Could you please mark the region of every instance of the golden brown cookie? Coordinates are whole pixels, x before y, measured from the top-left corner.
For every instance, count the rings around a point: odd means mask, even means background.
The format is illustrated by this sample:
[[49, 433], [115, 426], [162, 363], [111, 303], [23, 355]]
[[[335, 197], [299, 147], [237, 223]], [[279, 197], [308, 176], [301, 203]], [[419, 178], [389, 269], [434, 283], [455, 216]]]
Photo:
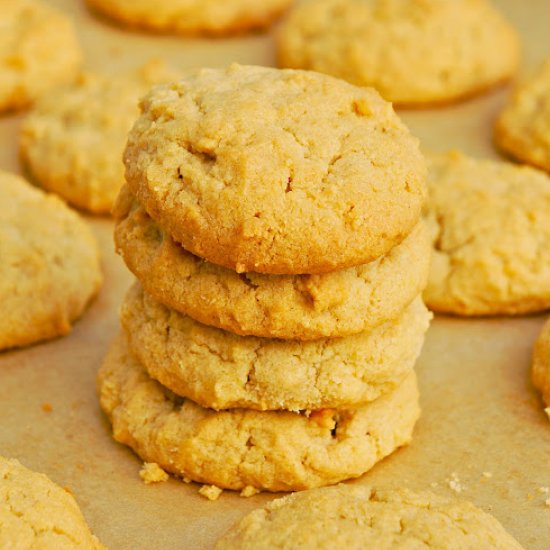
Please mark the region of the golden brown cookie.
[[219, 35], [236, 33], [253, 29], [260, 29], [268, 26], [291, 4], [292, 0], [228, 0], [217, 0], [86, 0], [90, 8], [124, 25], [146, 29], [158, 32], [171, 32], [185, 34], [202, 34]]
[[488, 0], [443, 1], [439, 0], [305, 0], [296, 4], [280, 28], [277, 39], [279, 66], [314, 70], [339, 77], [361, 86], [373, 86], [387, 99], [397, 104], [410, 106], [450, 102], [479, 92], [507, 79], [515, 73], [519, 62], [519, 39], [517, 33]]
[[124, 25], [138, 27], [159, 32], [171, 32], [185, 34], [201, 34], [222, 35], [266, 27], [270, 24], [291, 4], [292, 0], [132, 0], [86, 0], [89, 6], [94, 10]]
[[163, 470], [192, 480], [238, 491], [248, 486], [271, 491], [297, 490], [335, 483], [341, 480], [360, 476], [383, 458], [410, 441], [414, 425], [419, 415], [417, 382], [413, 371], [397, 389], [364, 406], [339, 410], [327, 409], [314, 412], [310, 415], [281, 411], [259, 411], [240, 409], [218, 412], [203, 408], [188, 399], [180, 398], [150, 378], [143, 367], [130, 357], [125, 340], [119, 337], [113, 344], [98, 374], [98, 384], [101, 406], [112, 422], [114, 438], [132, 448], [145, 461], [158, 463]]
[[23, 122], [20, 138], [20, 154], [33, 177], [45, 188], [56, 193], [75, 206], [94, 213], [109, 213], [124, 181], [124, 169], [122, 155], [127, 139], [127, 135], [139, 113], [137, 100], [155, 84], [177, 79], [179, 74], [157, 61], [152, 61], [136, 70], [113, 77], [89, 74], [83, 75], [73, 84], [44, 95]]
[[71, 21], [61, 12], [42, 0], [0, 0], [0, 112], [25, 107], [55, 86], [70, 82], [76, 78], [81, 61], [81, 51]]
[[448, 550], [521, 550], [519, 543], [508, 534], [496, 519], [467, 501], [447, 499], [427, 491], [415, 492], [402, 488], [396, 489], [374, 489], [367, 486], [349, 485], [340, 485], [297, 493], [274, 500], [247, 515], [224, 535], [217, 543], [216, 550], [266, 550], [276, 548], [288, 550], [330, 550], [334, 549], [359, 550], [411, 550], [415, 549]]
[[412, 370], [419, 355], [429, 323], [430, 315], [419, 297], [396, 319], [389, 321], [372, 331], [344, 338], [318, 340], [306, 342], [240, 336], [198, 323], [190, 318], [167, 308], [152, 298], [136, 283], [129, 291], [121, 309], [121, 322], [126, 333], [130, 351], [152, 377], [177, 394], [191, 399], [202, 406], [218, 410], [239, 407], [261, 410], [313, 410], [323, 408], [337, 408], [372, 401], [397, 387]]
[[46, 475], [32, 471], [22, 466], [17, 460], [0, 457], [0, 548], [10, 550], [107, 550], [90, 531], [75, 500], [68, 491], [63, 489], [51, 481]]
[[532, 77], [519, 85], [511, 96], [506, 106], [497, 119], [495, 129], [495, 141], [500, 148], [514, 157], [522, 161], [539, 167], [550, 172], [550, 57]]
[[532, 378], [534, 386], [541, 392], [543, 400], [546, 406], [545, 411], [550, 420], [550, 321], [547, 321], [543, 327], [534, 346], [532, 368]]
[[547, 245], [550, 235], [550, 177], [544, 173], [528, 167], [521, 167], [508, 163], [469, 158], [456, 152], [435, 156], [429, 161], [429, 197], [426, 209], [426, 220], [432, 233], [434, 250], [428, 284], [424, 296], [427, 306], [433, 310], [467, 316], [487, 315], [518, 314], [544, 310], [550, 307], [550, 249]]
[[403, 309], [425, 288], [428, 276], [431, 247], [425, 225], [419, 224], [406, 239], [384, 256], [370, 263], [340, 271], [317, 275], [270, 275], [253, 273], [241, 274], [203, 260], [188, 252], [170, 238], [124, 190], [120, 195], [114, 214], [117, 219], [115, 238], [117, 249], [130, 269], [140, 280], [147, 291], [161, 302], [203, 323], [227, 330], [237, 334], [300, 340], [345, 336], [372, 329], [388, 320], [397, 318]]
[[79, 318], [98, 289], [102, 280], [99, 262], [99, 251], [94, 236], [86, 223], [55, 196], [45, 194], [14, 174], [0, 171], [0, 259], [0, 301], [2, 308], [0, 319], [0, 349], [21, 346], [69, 333], [72, 322]]
[[142, 114], [131, 131], [125, 154], [126, 178], [130, 188], [152, 218], [191, 253], [235, 271], [280, 274], [321, 273], [367, 263], [401, 242], [417, 223], [425, 195], [424, 160], [416, 142], [388, 104], [374, 90], [356, 87], [332, 78], [311, 72], [233, 65], [227, 69], [204, 69], [178, 83], [158, 87], [141, 102]]

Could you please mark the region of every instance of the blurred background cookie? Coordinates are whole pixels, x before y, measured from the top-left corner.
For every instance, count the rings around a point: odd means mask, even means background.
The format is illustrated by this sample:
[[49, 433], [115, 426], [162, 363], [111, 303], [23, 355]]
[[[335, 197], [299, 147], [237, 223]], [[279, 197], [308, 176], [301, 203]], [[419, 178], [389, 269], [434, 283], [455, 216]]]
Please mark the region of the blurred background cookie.
[[219, 35], [228, 34], [266, 27], [271, 23], [291, 4], [293, 0], [136, 0], [86, 0], [87, 4], [95, 11], [123, 25], [133, 26], [160, 32], [172, 32], [186, 34], [206, 34]]
[[75, 500], [68, 490], [62, 488], [51, 481], [46, 475], [29, 470], [14, 459], [7, 459], [0, 456], [0, 545], [1, 549], [72, 550], [107, 550], [91, 532]]
[[303, 0], [293, 7], [282, 24], [277, 37], [277, 47], [279, 66], [315, 70], [345, 79], [355, 84], [374, 86], [386, 99], [403, 106], [417, 106], [446, 103], [479, 93], [511, 77], [516, 71], [519, 60], [519, 36], [488, 0], [466, 0], [452, 1], [430, 0]]
[[373, 489], [367, 486], [339, 485], [335, 487], [315, 489], [277, 499], [247, 515], [224, 535], [217, 543], [216, 550], [266, 550], [283, 547], [287, 550], [328, 550], [336, 548], [386, 550], [428, 548], [434, 550], [521, 550], [521, 546], [504, 529], [496, 519], [469, 502], [442, 497], [427, 491], [415, 492], [403, 488], [395, 489]]
[[550, 172], [550, 57], [531, 78], [517, 86], [505, 107], [497, 119], [494, 133], [496, 144], [505, 152], [519, 160], [533, 165]]
[[53, 90], [42, 97], [22, 123], [20, 138], [20, 152], [22, 160], [34, 179], [47, 190], [54, 192], [76, 207], [95, 213], [109, 213], [124, 181], [124, 168], [122, 156], [128, 133], [139, 113], [138, 99], [156, 84], [178, 79], [179, 74], [159, 61], [152, 61], [133, 71], [115, 76], [88, 74], [82, 75], [74, 84]]
[[532, 365], [532, 380], [535, 387], [540, 390], [544, 402], [546, 406], [545, 411], [550, 421], [550, 319], [544, 325], [537, 339], [534, 347]]
[[99, 288], [102, 278], [100, 269], [98, 246], [89, 226], [59, 199], [31, 186], [20, 177], [0, 171], [0, 258], [0, 301], [2, 313], [0, 317], [0, 349], [26, 345], [68, 333], [73, 322], [80, 317]]
[[0, 112], [26, 107], [47, 91], [56, 86], [73, 81], [76, 77], [81, 61], [81, 51], [71, 22], [67, 16], [41, 0], [0, 0]]
[[430, 274], [424, 298], [430, 309], [467, 316], [521, 314], [544, 310], [550, 307], [550, 249], [547, 245], [550, 235], [550, 177], [544, 172], [503, 162], [469, 158], [457, 152], [429, 157], [428, 185], [429, 193], [425, 218], [432, 233], [434, 249]]

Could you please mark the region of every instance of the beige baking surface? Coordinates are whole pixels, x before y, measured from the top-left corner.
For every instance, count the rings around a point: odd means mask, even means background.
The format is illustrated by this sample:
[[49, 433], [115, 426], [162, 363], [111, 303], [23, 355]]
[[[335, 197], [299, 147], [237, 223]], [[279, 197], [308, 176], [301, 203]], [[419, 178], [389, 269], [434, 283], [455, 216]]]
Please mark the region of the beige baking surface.
[[[208, 549], [233, 522], [272, 496], [260, 495], [245, 500], [226, 491], [217, 502], [210, 502], [196, 494], [198, 486], [173, 480], [156, 486], [145, 486], [138, 477], [140, 461], [128, 450], [112, 441], [108, 425], [98, 409], [93, 379], [111, 337], [117, 332], [117, 307], [131, 278], [113, 252], [110, 221], [90, 219], [103, 248], [105, 284], [100, 296], [69, 337], [25, 350], [0, 354], [0, 454], [19, 458], [25, 465], [45, 473], [73, 491], [94, 531], [112, 549]], [[527, 549], [550, 549], [550, 508], [543, 503], [550, 496], [537, 490], [550, 485], [550, 424], [543, 414], [541, 403], [530, 384], [528, 371], [532, 344], [544, 319], [539, 317], [471, 321], [440, 317], [433, 322], [418, 368], [421, 382], [423, 415], [411, 446], [389, 458], [356, 483], [402, 485], [417, 489], [430, 488], [443, 494], [454, 494], [448, 483], [454, 476], [465, 497], [495, 515]], [[256, 36], [227, 40], [190, 40], [152, 36], [121, 31], [89, 15], [78, 0], [50, 0], [75, 16], [89, 67], [113, 72], [140, 60], [162, 55], [183, 67], [203, 65], [222, 66], [230, 62], [273, 64], [273, 50], [269, 36]], [[491, 142], [491, 123], [508, 90], [500, 90], [479, 99], [446, 109], [402, 113], [404, 118], [426, 147], [437, 150], [458, 147], [476, 156], [495, 155]], [[525, 67], [531, 68], [550, 52], [550, 2], [546, 0], [502, 0], [498, 3], [516, 24], [525, 41]], [[0, 118], [0, 168], [18, 171], [16, 139], [20, 116]], [[49, 413], [41, 408], [46, 402], [54, 409]]]

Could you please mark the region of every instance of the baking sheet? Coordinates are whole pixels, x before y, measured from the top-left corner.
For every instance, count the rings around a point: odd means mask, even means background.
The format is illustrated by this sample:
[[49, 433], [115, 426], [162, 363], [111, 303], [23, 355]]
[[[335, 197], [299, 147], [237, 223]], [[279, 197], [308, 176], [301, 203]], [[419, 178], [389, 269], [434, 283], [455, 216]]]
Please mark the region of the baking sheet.
[[[214, 503], [198, 495], [198, 485], [175, 481], [147, 486], [137, 477], [141, 462], [132, 452], [112, 440], [108, 423], [100, 412], [95, 392], [95, 374], [110, 340], [118, 329], [117, 310], [131, 277], [113, 251], [111, 222], [107, 219], [88, 218], [101, 244], [105, 282], [99, 297], [68, 337], [22, 350], [0, 354], [0, 454], [18, 458], [27, 466], [42, 472], [72, 490], [93, 530], [110, 549], [211, 549], [216, 539], [236, 520], [274, 496], [265, 493], [246, 499], [227, 491]], [[439, 317], [433, 322], [417, 369], [420, 378], [423, 414], [411, 445], [397, 452], [355, 483], [380, 484], [425, 489], [468, 499], [497, 517], [528, 550], [550, 549], [550, 508], [544, 504], [549, 495], [538, 490], [550, 486], [550, 425], [542, 410], [541, 401], [528, 380], [531, 347], [544, 319], [543, 315], [517, 319], [467, 320]], [[256, 35], [220, 40], [190, 39], [156, 36], [121, 30], [89, 14], [79, 0], [49, 0], [73, 15], [86, 54], [86, 67], [113, 73], [157, 55], [181, 67], [223, 66], [233, 61], [270, 65], [275, 61], [270, 35]], [[497, 156], [491, 142], [491, 124], [509, 90], [503, 88], [480, 98], [449, 108], [400, 113], [428, 150], [459, 148], [475, 156]], [[524, 69], [531, 69], [550, 53], [550, 1], [494, 0], [520, 30], [524, 41]], [[15, 141], [22, 115], [0, 117], [0, 168], [20, 172]]]

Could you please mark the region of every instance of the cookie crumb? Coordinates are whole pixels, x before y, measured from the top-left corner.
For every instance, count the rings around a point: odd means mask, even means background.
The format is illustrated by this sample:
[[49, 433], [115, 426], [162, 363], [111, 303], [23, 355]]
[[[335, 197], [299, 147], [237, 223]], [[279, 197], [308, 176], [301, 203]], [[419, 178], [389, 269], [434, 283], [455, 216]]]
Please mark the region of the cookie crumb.
[[545, 500], [545, 505], [550, 508], [550, 498], [549, 498]]
[[157, 463], [150, 463], [146, 462], [143, 465], [139, 473], [139, 475], [145, 484], [158, 483], [167, 481], [169, 477], [168, 473], [161, 468]]
[[483, 477], [487, 478], [489, 478], [487, 479], [492, 478], [493, 474], [490, 472], [486, 471], [482, 473]]
[[550, 421], [550, 407], [548, 407], [544, 409], [544, 411], [547, 415], [549, 418]]
[[49, 413], [53, 411], [53, 409], [52, 405], [48, 402], [44, 402], [41, 406], [42, 411], [46, 413]]
[[550, 488], [548, 487], [540, 487], [536, 490], [541, 494], [545, 494], [550, 492]]
[[198, 492], [203, 496], [212, 501], [217, 500], [223, 491], [222, 489], [214, 485], [203, 485]]
[[457, 493], [461, 493], [464, 489], [464, 488], [461, 484], [457, 474], [453, 472], [451, 475], [451, 479], [447, 481], [450, 489]]
[[248, 485], [249, 486], [244, 487], [240, 493], [240, 496], [243, 497], [247, 498], [253, 496], [258, 493], [260, 492], [260, 490], [252, 486]]
[[184, 483], [188, 484], [192, 482], [193, 481], [189, 478], [185, 476], [181, 478]]

